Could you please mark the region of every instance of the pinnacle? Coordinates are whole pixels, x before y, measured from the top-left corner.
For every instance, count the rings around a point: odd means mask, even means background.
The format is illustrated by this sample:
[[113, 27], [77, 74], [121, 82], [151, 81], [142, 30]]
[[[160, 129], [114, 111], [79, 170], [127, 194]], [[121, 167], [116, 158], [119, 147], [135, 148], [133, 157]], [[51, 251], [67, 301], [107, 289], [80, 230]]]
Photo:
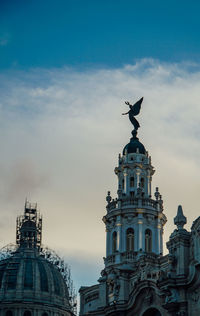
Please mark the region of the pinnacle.
[[176, 217], [174, 219], [174, 224], [177, 226], [178, 230], [183, 229], [183, 226], [187, 223], [187, 219], [184, 215], [183, 212], [181, 204], [180, 206], [179, 204]]

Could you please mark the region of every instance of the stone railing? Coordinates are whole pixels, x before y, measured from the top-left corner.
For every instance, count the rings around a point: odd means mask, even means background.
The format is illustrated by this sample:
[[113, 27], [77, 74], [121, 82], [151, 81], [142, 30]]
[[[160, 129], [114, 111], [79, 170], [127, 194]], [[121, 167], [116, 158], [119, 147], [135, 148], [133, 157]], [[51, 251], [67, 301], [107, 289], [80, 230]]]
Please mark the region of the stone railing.
[[105, 258], [104, 256], [104, 263], [105, 265], [114, 264], [115, 262], [115, 255], [111, 255]]
[[150, 206], [154, 208], [158, 208], [157, 207], [158, 202], [154, 200], [146, 198], [142, 199], [142, 206]]
[[131, 206], [136, 207], [150, 207], [156, 209], [157, 209], [158, 204], [159, 202], [149, 198], [138, 198], [134, 197], [136, 198], [126, 198], [119, 200], [114, 200], [107, 205], [107, 208], [108, 212], [109, 212], [115, 209], [119, 208], [119, 203], [121, 207]]
[[122, 261], [136, 262], [136, 258], [137, 252], [123, 252], [121, 255]]

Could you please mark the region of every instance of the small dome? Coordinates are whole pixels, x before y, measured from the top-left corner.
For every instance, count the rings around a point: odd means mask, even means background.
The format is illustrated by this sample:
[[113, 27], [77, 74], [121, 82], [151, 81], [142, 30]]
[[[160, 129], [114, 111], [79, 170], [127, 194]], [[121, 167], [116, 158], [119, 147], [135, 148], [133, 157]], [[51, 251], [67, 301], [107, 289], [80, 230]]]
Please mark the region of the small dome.
[[10, 302], [14, 303], [18, 301], [26, 303], [27, 302], [31, 302], [37, 304], [47, 304], [50, 306], [56, 306], [63, 310], [70, 310], [69, 297], [68, 288], [61, 273], [57, 267], [46, 259], [36, 251], [31, 250], [21, 251], [19, 249], [10, 257], [0, 261], [0, 304]]
[[29, 221], [25, 221], [22, 225], [21, 230], [24, 228], [31, 228], [36, 229], [36, 223], [34, 221], [28, 220]]
[[123, 155], [125, 155], [126, 150], [128, 154], [132, 153], [136, 153], [139, 152], [141, 154], [145, 154], [146, 152], [144, 145], [141, 143], [137, 137], [133, 137], [129, 140], [131, 141], [124, 147], [123, 151]]

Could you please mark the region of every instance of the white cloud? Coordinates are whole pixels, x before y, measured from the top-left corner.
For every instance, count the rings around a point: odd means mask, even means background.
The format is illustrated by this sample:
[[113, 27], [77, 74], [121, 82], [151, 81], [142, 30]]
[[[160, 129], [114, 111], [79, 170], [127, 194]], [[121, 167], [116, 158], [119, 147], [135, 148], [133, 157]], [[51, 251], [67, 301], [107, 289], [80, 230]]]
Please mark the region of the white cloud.
[[165, 229], [165, 241], [174, 228], [173, 221], [178, 204], [182, 204], [190, 226], [193, 220], [199, 215], [198, 204], [199, 175], [200, 171], [199, 163], [200, 153], [199, 139], [200, 129], [200, 70], [199, 66], [191, 63], [167, 64], [152, 60], [142, 60], [133, 65], [127, 65], [123, 68], [115, 69], [99, 69], [79, 72], [68, 68], [47, 70], [43, 69], [35, 69], [28, 72], [18, 72], [1, 75], [0, 122], [0, 140], [1, 148], [0, 171], [0, 193], [1, 199], [0, 240], [2, 245], [15, 239], [15, 216], [22, 213], [25, 198], [38, 202], [44, 219], [43, 242], [53, 248], [62, 248], [71, 256], [81, 257], [83, 252], [93, 255], [98, 261], [105, 255], [105, 230], [101, 219], [105, 212], [105, 198], [107, 190], [111, 190], [114, 198], [116, 196], [117, 180], [113, 170], [117, 163], [117, 157], [131, 136], [131, 125], [126, 117], [120, 115], [127, 109], [124, 100], [135, 101], [144, 95], [141, 113], [138, 117], [141, 125], [138, 136], [152, 156], [152, 161], [156, 171], [153, 181], [153, 188], [158, 185], [163, 196], [168, 222]]

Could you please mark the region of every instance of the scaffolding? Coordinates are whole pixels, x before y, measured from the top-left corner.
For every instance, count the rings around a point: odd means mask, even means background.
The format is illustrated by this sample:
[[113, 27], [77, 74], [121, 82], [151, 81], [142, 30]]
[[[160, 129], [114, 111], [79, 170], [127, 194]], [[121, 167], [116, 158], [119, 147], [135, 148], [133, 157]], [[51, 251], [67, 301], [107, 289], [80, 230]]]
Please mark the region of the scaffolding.
[[[16, 244], [19, 246], [23, 243], [27, 241], [33, 244], [36, 249], [40, 250], [42, 237], [42, 218], [38, 210], [37, 209], [37, 203], [31, 203], [26, 200], [25, 203], [24, 211], [24, 215], [19, 216], [17, 217], [16, 226]], [[36, 235], [32, 236], [30, 234], [25, 236], [22, 232], [22, 228], [23, 226], [26, 222], [29, 223], [33, 223], [34, 226], [35, 224], [36, 231]]]
[[61, 273], [66, 284], [68, 289], [69, 299], [70, 308], [72, 312], [76, 315], [77, 315], [77, 294], [75, 290], [71, 276], [71, 271], [70, 267], [65, 261], [65, 260], [60, 257], [59, 256], [55, 251], [47, 247], [43, 246], [41, 249], [41, 255], [43, 255], [43, 257], [55, 266], [60, 272]]

